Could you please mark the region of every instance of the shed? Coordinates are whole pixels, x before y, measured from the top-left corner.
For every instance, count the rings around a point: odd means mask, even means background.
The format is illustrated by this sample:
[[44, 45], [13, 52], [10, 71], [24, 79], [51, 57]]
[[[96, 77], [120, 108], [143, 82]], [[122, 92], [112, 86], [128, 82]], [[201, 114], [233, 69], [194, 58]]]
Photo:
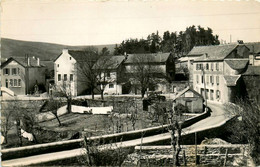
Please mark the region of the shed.
[[203, 112], [203, 102], [204, 100], [202, 95], [201, 95], [197, 92], [191, 88], [189, 87], [187, 87], [176, 95], [174, 99], [173, 97], [173, 102], [176, 104], [180, 103], [181, 104], [188, 107], [189, 112], [194, 113], [198, 113]]

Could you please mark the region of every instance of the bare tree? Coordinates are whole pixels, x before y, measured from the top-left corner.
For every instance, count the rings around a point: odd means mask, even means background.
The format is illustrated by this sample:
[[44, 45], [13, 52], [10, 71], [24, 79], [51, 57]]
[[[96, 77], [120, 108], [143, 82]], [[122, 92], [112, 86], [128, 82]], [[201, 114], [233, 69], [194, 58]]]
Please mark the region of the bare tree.
[[47, 111], [51, 111], [51, 112], [55, 117], [57, 120], [59, 124], [59, 126], [62, 126], [61, 122], [58, 115], [58, 109], [63, 106], [64, 103], [63, 102], [61, 98], [55, 98], [55, 99], [51, 97], [49, 100], [47, 100], [45, 104]]
[[67, 109], [68, 113], [71, 113], [72, 93], [71, 83], [70, 81], [66, 81], [62, 80], [62, 82], [60, 84], [56, 85], [55, 86], [56, 92], [56, 96], [59, 96], [59, 98], [61, 97], [65, 97], [67, 102]]
[[255, 101], [254, 102], [250, 102], [246, 100], [239, 99], [238, 101], [237, 99], [236, 105], [232, 104], [226, 104], [226, 109], [232, 114], [236, 115], [239, 119], [233, 123], [229, 129], [233, 134], [232, 134], [230, 138], [232, 142], [239, 143], [248, 143], [250, 148], [250, 154], [253, 159], [256, 166], [260, 164], [260, 147], [259, 143], [260, 139], [260, 104]]
[[8, 143], [8, 133], [10, 129], [14, 126], [14, 121], [12, 117], [15, 111], [16, 113], [18, 105], [16, 100], [15, 100], [7, 102], [1, 101], [1, 132], [5, 138], [5, 139], [3, 143]]
[[151, 89], [155, 88], [158, 82], [164, 78], [165, 78], [165, 74], [164, 76], [162, 69], [152, 63], [154, 63], [154, 58], [150, 55], [143, 55], [139, 54], [141, 55], [135, 55], [132, 60], [133, 65], [132, 66], [131, 71], [127, 71], [130, 75], [130, 80], [133, 85], [141, 90], [141, 94], [143, 98], [146, 91], [148, 88]]

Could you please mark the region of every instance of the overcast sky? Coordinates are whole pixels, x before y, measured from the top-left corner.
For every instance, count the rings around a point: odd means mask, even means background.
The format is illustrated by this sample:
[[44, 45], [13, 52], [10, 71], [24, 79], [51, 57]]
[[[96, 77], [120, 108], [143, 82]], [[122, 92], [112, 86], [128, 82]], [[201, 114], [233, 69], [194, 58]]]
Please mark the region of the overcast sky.
[[56, 43], [74, 45], [85, 45], [108, 44], [118, 43], [128, 38], [145, 38], [150, 34], [157, 31], [162, 35], [164, 31], [184, 31], [186, 27], [193, 25], [212, 28], [214, 34], [218, 34], [220, 39], [230, 42], [230, 34], [233, 42], [239, 39], [249, 42], [260, 41], [260, 0], [242, 1], [209, 1], [169, 1], [152, 1], [148, 0], [144, 1], [106, 1], [100, 2], [77, 0], [20, 0], [2, 0], [1, 7], [1, 37], [31, 41], [35, 41]]

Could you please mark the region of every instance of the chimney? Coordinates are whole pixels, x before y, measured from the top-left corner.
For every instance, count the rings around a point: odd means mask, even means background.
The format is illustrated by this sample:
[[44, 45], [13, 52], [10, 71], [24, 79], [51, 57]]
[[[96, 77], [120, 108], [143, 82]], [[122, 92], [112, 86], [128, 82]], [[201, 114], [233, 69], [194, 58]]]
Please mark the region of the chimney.
[[40, 66], [40, 58], [37, 58], [37, 66]]
[[68, 53], [68, 49], [66, 48], [67, 49], [63, 49], [62, 52], [63, 54], [67, 54]]
[[243, 44], [243, 40], [237, 40], [238, 45], [239, 44]]

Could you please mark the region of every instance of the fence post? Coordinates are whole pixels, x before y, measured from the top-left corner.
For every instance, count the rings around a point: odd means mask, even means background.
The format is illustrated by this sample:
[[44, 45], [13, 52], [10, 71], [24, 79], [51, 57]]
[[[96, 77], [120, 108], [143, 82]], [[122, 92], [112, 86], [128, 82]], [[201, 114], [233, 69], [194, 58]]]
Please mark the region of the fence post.
[[223, 167], [227, 166], [226, 165], [228, 152], [228, 149], [226, 149], [224, 162]]

